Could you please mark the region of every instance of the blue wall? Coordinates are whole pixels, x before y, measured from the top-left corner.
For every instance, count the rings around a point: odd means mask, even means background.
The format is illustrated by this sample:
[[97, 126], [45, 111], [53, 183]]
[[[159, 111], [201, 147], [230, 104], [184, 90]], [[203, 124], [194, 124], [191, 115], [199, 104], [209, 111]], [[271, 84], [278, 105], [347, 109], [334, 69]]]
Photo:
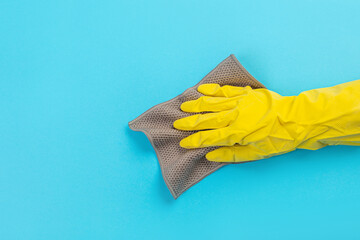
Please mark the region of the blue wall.
[[292, 95], [308, 89], [330, 86], [360, 78], [360, 1], [253, 1], [220, 0], [216, 1], [111, 1], [17, 1], [1, 0], [0, 7], [0, 239], [54, 240], [59, 239], [330, 239], [360, 239], [360, 147], [331, 147], [317, 151], [301, 150], [262, 161], [225, 167], [205, 179], [175, 201], [164, 184], [155, 154], [147, 138], [142, 133], [129, 131], [127, 123], [152, 106], [172, 98], [197, 82], [232, 52], [248, 71], [270, 89], [285, 95]]

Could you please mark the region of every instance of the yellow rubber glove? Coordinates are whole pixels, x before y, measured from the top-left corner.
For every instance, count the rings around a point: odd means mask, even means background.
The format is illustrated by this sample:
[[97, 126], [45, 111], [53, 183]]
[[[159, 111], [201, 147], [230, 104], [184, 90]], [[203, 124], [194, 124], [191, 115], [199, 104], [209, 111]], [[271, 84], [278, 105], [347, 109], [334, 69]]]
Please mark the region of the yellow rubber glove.
[[198, 91], [205, 95], [196, 100], [185, 102], [181, 105], [182, 111], [196, 113], [205, 112], [209, 113], [198, 114], [174, 121], [174, 128], [181, 130], [204, 130], [191, 135], [180, 142], [180, 146], [188, 149], [219, 146], [223, 146], [207, 154], [206, 158], [211, 161], [224, 162], [242, 162], [262, 159], [292, 151], [298, 148], [314, 150], [330, 145], [360, 145], [360, 79], [332, 87], [316, 89], [303, 92], [296, 96], [282, 96], [272, 91], [265, 89], [253, 89], [249, 86], [243, 87], [225, 86], [221, 87], [217, 84], [203, 84], [198, 87]]

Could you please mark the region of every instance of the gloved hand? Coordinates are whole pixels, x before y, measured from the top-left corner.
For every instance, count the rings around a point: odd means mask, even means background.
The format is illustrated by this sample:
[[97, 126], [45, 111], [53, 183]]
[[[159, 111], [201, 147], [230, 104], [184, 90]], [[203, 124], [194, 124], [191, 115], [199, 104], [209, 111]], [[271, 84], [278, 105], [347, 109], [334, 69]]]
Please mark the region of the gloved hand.
[[174, 121], [174, 128], [181, 130], [203, 130], [186, 137], [180, 142], [180, 146], [186, 148], [197, 148], [223, 146], [205, 155], [208, 160], [219, 162], [240, 162], [257, 160], [289, 152], [298, 148], [314, 150], [330, 145], [360, 145], [360, 79], [332, 87], [316, 89], [303, 92], [296, 96], [282, 96], [272, 91], [265, 89], [252, 89], [248, 86], [244, 87], [225, 86], [221, 87], [217, 84], [203, 84], [198, 87], [198, 91], [205, 95], [196, 100], [185, 102], [180, 106], [183, 111], [195, 113], [204, 112], [212, 112], [194, 115]]

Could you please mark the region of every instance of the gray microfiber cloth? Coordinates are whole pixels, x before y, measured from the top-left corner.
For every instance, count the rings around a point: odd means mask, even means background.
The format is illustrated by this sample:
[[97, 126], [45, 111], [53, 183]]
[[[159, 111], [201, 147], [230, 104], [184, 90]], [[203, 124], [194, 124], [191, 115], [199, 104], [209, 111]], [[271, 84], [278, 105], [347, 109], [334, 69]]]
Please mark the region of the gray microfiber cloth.
[[216, 148], [188, 149], [181, 148], [179, 145], [180, 140], [194, 133], [193, 131], [179, 131], [173, 127], [173, 122], [178, 119], [191, 115], [191, 113], [185, 113], [180, 110], [180, 106], [183, 102], [196, 99], [203, 95], [196, 90], [200, 84], [209, 83], [217, 83], [221, 85], [246, 86], [250, 86], [253, 88], [264, 88], [264, 86], [246, 71], [244, 67], [239, 62], [234, 55], [230, 55], [217, 66], [197, 84], [171, 100], [164, 102], [153, 107], [129, 123], [129, 127], [133, 130], [142, 132], [146, 134], [156, 152], [164, 180], [171, 193], [175, 199], [192, 186], [224, 165], [223, 163], [211, 162], [205, 158], [206, 153]]

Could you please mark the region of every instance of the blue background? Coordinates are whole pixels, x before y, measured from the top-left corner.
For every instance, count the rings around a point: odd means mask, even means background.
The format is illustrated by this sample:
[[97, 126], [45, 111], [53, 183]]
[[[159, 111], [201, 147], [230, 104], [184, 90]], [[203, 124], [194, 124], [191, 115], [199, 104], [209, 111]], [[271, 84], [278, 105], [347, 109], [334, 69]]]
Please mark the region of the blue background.
[[24, 239], [188, 239], [360, 239], [360, 148], [340, 146], [314, 151], [301, 150], [266, 160], [222, 168], [192, 188], [175, 201], [164, 184], [154, 150], [144, 134], [129, 130], [127, 123], [154, 105], [170, 99], [196, 83], [232, 52], [251, 74], [271, 89], [285, 95], [292, 95], [308, 89], [330, 86], [360, 78], [360, 1], [237, 1], [233, 0], [211, 1], [118, 1], [112, 0], [92, 1], [20, 1], [0, 0], [0, 238], [5, 240]]

